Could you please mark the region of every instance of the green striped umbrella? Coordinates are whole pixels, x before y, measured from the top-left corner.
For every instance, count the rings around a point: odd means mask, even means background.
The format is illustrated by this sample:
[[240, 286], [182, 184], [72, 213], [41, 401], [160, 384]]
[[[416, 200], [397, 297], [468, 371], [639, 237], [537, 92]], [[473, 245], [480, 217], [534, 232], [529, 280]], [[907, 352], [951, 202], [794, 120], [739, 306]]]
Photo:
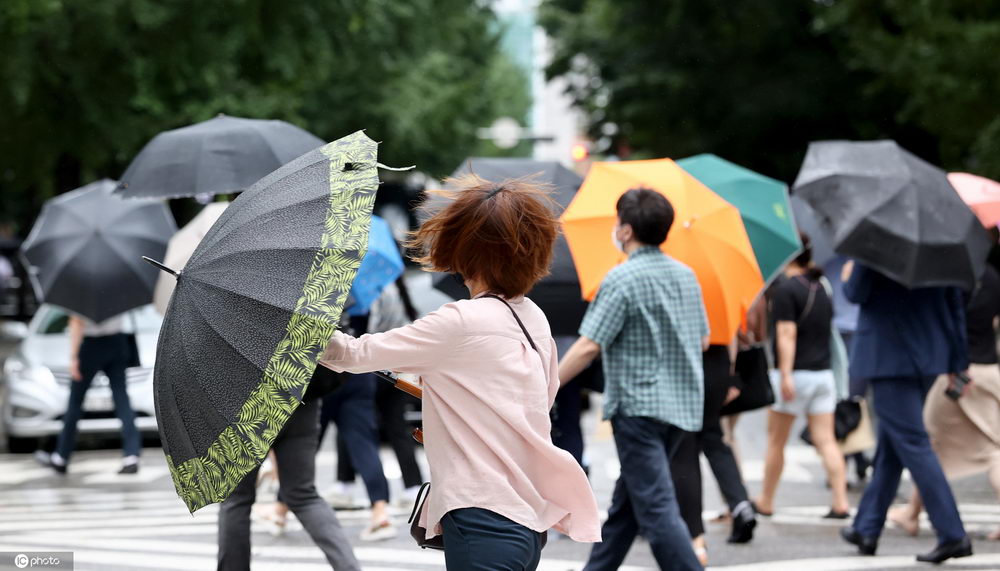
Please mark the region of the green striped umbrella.
[[737, 165], [712, 154], [701, 154], [676, 161], [678, 165], [738, 209], [743, 221], [761, 272], [766, 281], [770, 282], [781, 272], [788, 261], [801, 251], [802, 246], [793, 217], [786, 184]]

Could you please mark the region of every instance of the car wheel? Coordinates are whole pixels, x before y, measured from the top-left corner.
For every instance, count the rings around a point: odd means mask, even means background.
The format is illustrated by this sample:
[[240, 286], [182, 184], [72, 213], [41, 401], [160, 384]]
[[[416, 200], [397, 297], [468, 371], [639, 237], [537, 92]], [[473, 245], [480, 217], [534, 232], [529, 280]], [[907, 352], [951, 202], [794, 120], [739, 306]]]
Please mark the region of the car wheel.
[[10, 436], [7, 437], [7, 448], [9, 453], [31, 453], [39, 448], [39, 438], [21, 438]]

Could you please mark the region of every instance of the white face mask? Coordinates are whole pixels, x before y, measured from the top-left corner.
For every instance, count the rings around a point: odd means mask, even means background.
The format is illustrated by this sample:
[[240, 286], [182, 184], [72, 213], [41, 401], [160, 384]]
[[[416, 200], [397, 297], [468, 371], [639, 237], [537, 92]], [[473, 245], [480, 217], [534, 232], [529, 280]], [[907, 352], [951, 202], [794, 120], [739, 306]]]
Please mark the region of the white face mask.
[[612, 228], [611, 234], [611, 238], [612, 242], [617, 250], [624, 252], [624, 246], [622, 242], [618, 239], [617, 234], [617, 228]]

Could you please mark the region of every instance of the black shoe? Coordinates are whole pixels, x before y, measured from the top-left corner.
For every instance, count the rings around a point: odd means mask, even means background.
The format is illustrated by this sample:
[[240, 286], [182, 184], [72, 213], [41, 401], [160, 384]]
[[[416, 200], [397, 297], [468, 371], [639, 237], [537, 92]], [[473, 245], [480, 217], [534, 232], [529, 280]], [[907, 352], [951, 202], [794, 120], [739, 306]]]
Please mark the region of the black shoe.
[[139, 467], [138, 463], [133, 463], [131, 464], [121, 466], [123, 467], [119, 470], [118, 474], [137, 474]]
[[822, 519], [833, 519], [844, 520], [850, 518], [850, 511], [838, 512], [831, 508], [827, 514], [822, 517]]
[[726, 542], [732, 544], [742, 544], [749, 543], [753, 538], [753, 532], [757, 524], [756, 515], [750, 504], [745, 503], [742, 508], [737, 508], [732, 516], [732, 531]]
[[874, 556], [877, 549], [878, 538], [867, 537], [863, 536], [852, 527], [845, 527], [840, 530], [841, 537], [847, 542], [857, 546], [860, 555]]
[[960, 540], [938, 545], [934, 550], [928, 553], [922, 554], [916, 556], [917, 561], [939, 564], [949, 559], [967, 557], [973, 555], [971, 541], [967, 535]]
[[50, 462], [49, 465], [56, 473], [63, 475], [67, 473], [67, 464], [56, 464]]

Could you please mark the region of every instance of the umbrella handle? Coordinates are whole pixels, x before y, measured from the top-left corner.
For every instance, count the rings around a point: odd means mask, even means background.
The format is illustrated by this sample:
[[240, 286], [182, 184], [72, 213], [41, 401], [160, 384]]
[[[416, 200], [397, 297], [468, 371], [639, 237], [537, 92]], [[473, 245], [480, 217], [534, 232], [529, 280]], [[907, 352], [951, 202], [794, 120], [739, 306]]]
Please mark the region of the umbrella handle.
[[387, 371], [375, 371], [374, 374], [379, 378], [391, 383], [396, 388], [417, 398], [422, 398], [422, 390], [420, 386], [401, 379], [391, 372]]
[[179, 278], [179, 273], [161, 263], [146, 256], [142, 256], [142, 259], [146, 262], [161, 270], [173, 275], [175, 278]]

